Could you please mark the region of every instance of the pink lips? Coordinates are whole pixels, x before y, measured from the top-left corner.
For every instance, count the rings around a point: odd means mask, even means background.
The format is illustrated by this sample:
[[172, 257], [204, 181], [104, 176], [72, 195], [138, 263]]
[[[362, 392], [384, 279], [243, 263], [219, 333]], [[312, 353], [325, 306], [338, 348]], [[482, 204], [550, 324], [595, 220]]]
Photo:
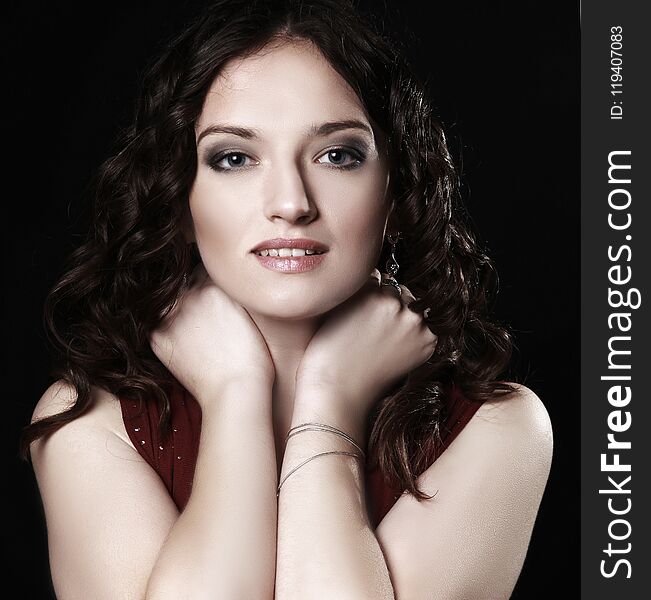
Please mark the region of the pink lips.
[[[252, 253], [262, 266], [268, 269], [285, 273], [299, 273], [309, 271], [319, 266], [323, 261], [328, 250], [327, 246], [314, 240], [303, 238], [273, 238], [260, 243], [251, 250]], [[263, 250], [274, 249], [291, 248], [311, 250], [322, 253], [302, 256], [261, 256], [255, 253]]]
[[328, 250], [327, 246], [317, 241], [305, 238], [273, 238], [260, 243], [250, 250], [253, 252], [257, 252], [261, 250], [275, 248], [275, 249], [286, 248], [308, 249], [323, 252]]
[[281, 256], [261, 256], [254, 253], [254, 256], [263, 267], [274, 271], [278, 271], [286, 273], [299, 273], [311, 270], [319, 266], [327, 254], [279, 257]]

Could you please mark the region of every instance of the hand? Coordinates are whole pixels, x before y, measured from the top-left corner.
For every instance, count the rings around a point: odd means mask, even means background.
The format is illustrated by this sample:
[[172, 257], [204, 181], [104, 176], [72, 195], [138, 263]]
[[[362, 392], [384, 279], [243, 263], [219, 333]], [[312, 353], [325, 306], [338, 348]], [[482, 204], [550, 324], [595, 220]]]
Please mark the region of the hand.
[[234, 301], [210, 279], [203, 265], [199, 264], [190, 277], [188, 289], [178, 298], [173, 308], [157, 329], [150, 336], [150, 344], [155, 354], [176, 378], [197, 400], [203, 409], [205, 405], [215, 402], [228, 384], [246, 381], [262, 382], [271, 386], [275, 378], [275, 370], [266, 342], [255, 324], [245, 309]]
[[376, 268], [367, 282], [356, 294], [332, 311], [310, 341], [297, 370], [296, 385], [296, 402], [337, 402], [342, 410], [340, 414], [353, 414], [360, 419], [365, 419], [369, 409], [405, 375], [428, 359], [435, 350], [437, 338], [426, 325], [421, 314], [409, 310], [405, 304], [415, 299], [407, 287], [401, 284], [402, 296], [398, 296], [397, 290], [390, 286], [380, 286], [380, 275]]

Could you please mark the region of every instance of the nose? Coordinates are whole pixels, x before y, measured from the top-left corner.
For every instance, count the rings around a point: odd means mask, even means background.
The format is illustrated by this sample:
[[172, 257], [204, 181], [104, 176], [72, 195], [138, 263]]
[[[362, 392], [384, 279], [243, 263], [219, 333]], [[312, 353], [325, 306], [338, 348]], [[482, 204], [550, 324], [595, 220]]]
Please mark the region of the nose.
[[317, 210], [313, 201], [305, 178], [299, 166], [291, 161], [283, 161], [282, 165], [276, 167], [267, 182], [267, 194], [265, 202], [265, 216], [272, 221], [281, 219], [293, 224], [306, 224], [312, 221], [317, 215]]

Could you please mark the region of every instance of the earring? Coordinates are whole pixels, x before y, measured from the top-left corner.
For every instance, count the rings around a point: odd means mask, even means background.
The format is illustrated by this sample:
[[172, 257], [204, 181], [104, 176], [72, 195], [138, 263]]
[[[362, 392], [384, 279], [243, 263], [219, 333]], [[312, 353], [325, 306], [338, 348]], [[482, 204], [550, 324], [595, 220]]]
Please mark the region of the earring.
[[391, 244], [390, 257], [387, 261], [385, 267], [387, 272], [386, 276], [380, 285], [390, 285], [396, 288], [400, 296], [402, 293], [402, 289], [395, 278], [399, 269], [399, 265], [395, 256], [396, 246], [399, 239], [401, 239], [401, 232], [397, 232], [396, 234], [388, 234], [386, 237], [387, 241]]

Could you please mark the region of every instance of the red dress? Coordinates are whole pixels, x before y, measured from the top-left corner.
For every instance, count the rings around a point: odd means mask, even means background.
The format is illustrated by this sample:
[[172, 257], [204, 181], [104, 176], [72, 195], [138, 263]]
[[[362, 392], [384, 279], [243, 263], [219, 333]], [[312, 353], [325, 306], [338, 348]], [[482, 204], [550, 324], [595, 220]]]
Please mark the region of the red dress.
[[[201, 431], [201, 408], [193, 396], [175, 380], [170, 394], [171, 434], [166, 441], [161, 440], [158, 431], [159, 410], [155, 403], [147, 403], [144, 410], [140, 411], [138, 402], [120, 398], [121, 410], [126, 429], [132, 442], [149, 465], [158, 473], [179, 510], [183, 510], [190, 496]], [[445, 402], [445, 418], [440, 427], [441, 443], [436, 445], [432, 462], [437, 459], [473, 416], [481, 404], [464, 397], [458, 388], [453, 387]], [[401, 494], [402, 490], [391, 489], [385, 482], [379, 470], [375, 468], [366, 471], [366, 485], [371, 522], [375, 528]]]

